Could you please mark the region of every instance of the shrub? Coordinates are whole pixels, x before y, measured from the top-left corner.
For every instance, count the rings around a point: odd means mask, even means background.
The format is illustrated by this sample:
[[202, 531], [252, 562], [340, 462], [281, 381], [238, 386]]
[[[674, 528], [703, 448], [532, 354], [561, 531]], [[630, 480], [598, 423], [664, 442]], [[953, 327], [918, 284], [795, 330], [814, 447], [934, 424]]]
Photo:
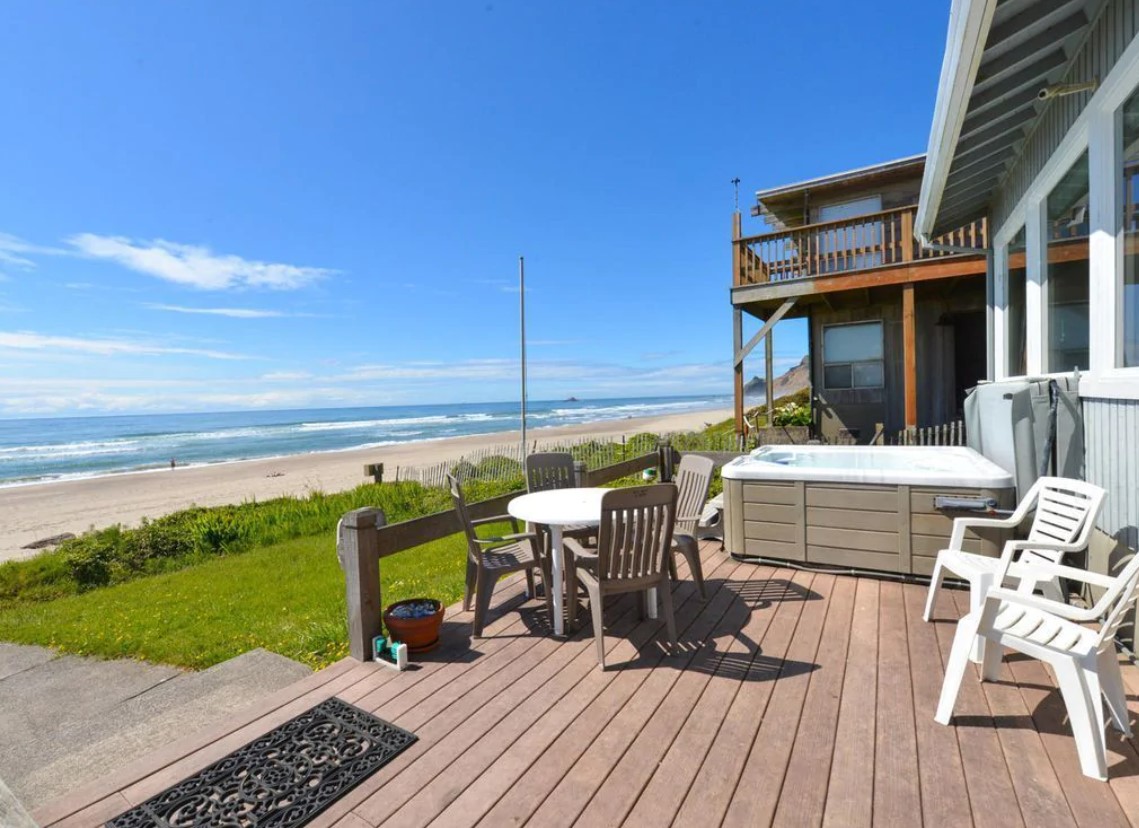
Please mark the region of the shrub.
[[452, 466], [449, 473], [463, 483], [477, 478], [477, 467], [470, 462], [464, 459]]
[[118, 525], [82, 536], [87, 539], [85, 543], [69, 542], [63, 550], [67, 566], [73, 579], [80, 589], [85, 589], [110, 584], [113, 564], [116, 559], [123, 532], [121, 528]]
[[521, 481], [523, 474], [522, 464], [512, 458], [501, 455], [492, 455], [481, 460], [475, 468], [474, 476], [480, 480], [508, 479]]
[[792, 401], [778, 407], [773, 411], [773, 425], [778, 426], [810, 426], [812, 419], [810, 405], [802, 405]]

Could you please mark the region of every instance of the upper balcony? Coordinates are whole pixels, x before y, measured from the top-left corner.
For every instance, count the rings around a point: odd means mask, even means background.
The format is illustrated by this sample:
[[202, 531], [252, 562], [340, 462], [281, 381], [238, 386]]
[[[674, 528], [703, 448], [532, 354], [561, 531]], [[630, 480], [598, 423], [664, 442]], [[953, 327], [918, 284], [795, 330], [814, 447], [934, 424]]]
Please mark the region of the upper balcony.
[[[733, 288], [780, 286], [770, 298], [846, 289], [853, 289], [880, 284], [963, 275], [955, 268], [916, 273], [915, 269], [955, 259], [975, 260], [969, 272], [984, 272], [983, 263], [978, 271], [975, 261], [989, 244], [986, 220], [981, 219], [934, 240], [936, 244], [979, 249], [977, 254], [957, 253], [923, 248], [914, 237], [913, 226], [916, 204], [832, 221], [820, 222], [757, 235], [736, 238], [733, 242]], [[764, 292], [748, 291], [750, 301], [767, 298]]]

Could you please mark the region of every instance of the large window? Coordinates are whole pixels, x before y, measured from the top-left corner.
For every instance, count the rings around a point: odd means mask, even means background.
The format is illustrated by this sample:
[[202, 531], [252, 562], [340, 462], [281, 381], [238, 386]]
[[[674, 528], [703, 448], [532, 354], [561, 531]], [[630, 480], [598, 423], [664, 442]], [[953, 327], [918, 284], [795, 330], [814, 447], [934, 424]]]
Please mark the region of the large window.
[[1047, 372], [1065, 372], [1076, 368], [1087, 371], [1089, 365], [1089, 219], [1088, 215], [1089, 193], [1088, 155], [1086, 151], [1049, 193], [1046, 201], [1048, 250], [1047, 279]]
[[825, 326], [823, 334], [824, 386], [828, 389], [878, 388], [884, 386], [883, 346], [883, 327], [881, 322], [872, 322]]
[[1026, 235], [1023, 225], [1006, 247], [1007, 300], [1006, 305], [1007, 370], [1007, 376], [1023, 376], [1027, 374], [1026, 348]]
[[1123, 231], [1123, 258], [1122, 293], [1120, 300], [1122, 307], [1121, 354], [1123, 367], [1139, 367], [1139, 251], [1136, 246], [1139, 241], [1139, 152], [1139, 91], [1124, 102], [1121, 108], [1122, 154], [1119, 162], [1122, 178], [1122, 197], [1119, 202], [1122, 213], [1117, 224]]

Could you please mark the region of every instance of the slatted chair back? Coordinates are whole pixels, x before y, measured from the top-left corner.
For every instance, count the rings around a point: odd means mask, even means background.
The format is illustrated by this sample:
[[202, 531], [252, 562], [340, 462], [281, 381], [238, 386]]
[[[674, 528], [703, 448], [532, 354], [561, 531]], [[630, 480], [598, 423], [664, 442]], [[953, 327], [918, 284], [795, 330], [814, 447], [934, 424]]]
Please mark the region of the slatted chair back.
[[576, 486], [573, 455], [567, 452], [546, 452], [527, 455], [525, 465], [527, 488], [529, 492], [536, 492], [557, 489], [572, 488]]
[[614, 489], [602, 497], [601, 521], [598, 531], [598, 559], [597, 572], [601, 583], [619, 581], [621, 591], [658, 586], [669, 556], [677, 509], [678, 489], [672, 483]]
[[1110, 647], [1114, 647], [1114, 639], [1120, 628], [1131, 615], [1139, 597], [1139, 554], [1136, 554], [1120, 574], [1115, 585], [1109, 588], [1101, 600], [1112, 602], [1111, 592], [1118, 592], [1100, 630], [1097, 645], [1097, 651], [1102, 652]]
[[706, 503], [715, 465], [713, 459], [687, 453], [682, 458], [677, 471], [675, 482], [678, 492], [677, 515], [674, 532], [678, 534], [695, 535], [697, 524]]
[[448, 473], [446, 476], [456, 514], [462, 526], [466, 536], [469, 556], [476, 561], [480, 560], [480, 550], [473, 524], [471, 523], [460, 481], [455, 475]]
[[[1106, 494], [1102, 488], [1083, 481], [1054, 477], [1042, 477], [1034, 484], [1027, 497], [1035, 497], [1035, 514], [1027, 539], [1031, 541], [1056, 542], [1086, 547], [1092, 530]], [[1021, 560], [1026, 563], [1042, 560], [1052, 563], [1059, 563], [1064, 553], [1057, 549], [1025, 549]]]

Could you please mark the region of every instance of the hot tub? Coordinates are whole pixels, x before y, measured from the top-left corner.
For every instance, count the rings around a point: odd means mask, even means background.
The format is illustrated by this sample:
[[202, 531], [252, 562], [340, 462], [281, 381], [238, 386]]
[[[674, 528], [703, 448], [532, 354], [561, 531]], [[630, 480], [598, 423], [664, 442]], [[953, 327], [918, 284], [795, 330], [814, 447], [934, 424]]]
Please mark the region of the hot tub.
[[[993, 499], [1001, 509], [1015, 506], [1014, 482], [1010, 474], [969, 448], [957, 447], [766, 446], [724, 465], [725, 548], [736, 556], [772, 558], [804, 563], [912, 574], [930, 575], [937, 552], [948, 544], [953, 518], [971, 513], [938, 510], [933, 503], [937, 495]], [[1000, 532], [966, 533], [965, 549], [996, 556], [1008, 534]]]

